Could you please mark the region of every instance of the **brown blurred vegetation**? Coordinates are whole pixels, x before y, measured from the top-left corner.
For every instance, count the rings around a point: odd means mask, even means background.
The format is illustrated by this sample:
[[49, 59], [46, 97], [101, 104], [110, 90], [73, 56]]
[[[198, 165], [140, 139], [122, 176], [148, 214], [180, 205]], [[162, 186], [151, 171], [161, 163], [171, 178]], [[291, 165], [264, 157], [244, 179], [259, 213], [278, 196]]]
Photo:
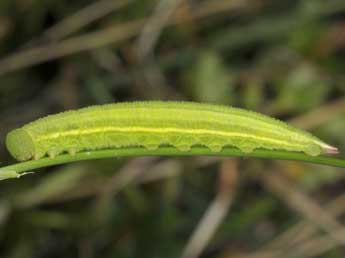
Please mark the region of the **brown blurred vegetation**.
[[[97, 104], [125, 101], [153, 99], [189, 100], [218, 103], [251, 109], [283, 119], [301, 128], [309, 130], [328, 142], [345, 151], [345, 0], [295, 0], [289, 1], [257, 0], [78, 0], [0, 0], [0, 157], [3, 164], [14, 162], [6, 152], [3, 141], [8, 131], [34, 119], [55, 112]], [[62, 257], [96, 258], [129, 257], [152, 258], [194, 257], [215, 258], [303, 258], [310, 257], [345, 258], [345, 189], [344, 170], [295, 162], [272, 162], [253, 159], [181, 158], [143, 158], [129, 160], [121, 159], [84, 162], [45, 169], [19, 180], [0, 182], [0, 258], [47, 258]]]

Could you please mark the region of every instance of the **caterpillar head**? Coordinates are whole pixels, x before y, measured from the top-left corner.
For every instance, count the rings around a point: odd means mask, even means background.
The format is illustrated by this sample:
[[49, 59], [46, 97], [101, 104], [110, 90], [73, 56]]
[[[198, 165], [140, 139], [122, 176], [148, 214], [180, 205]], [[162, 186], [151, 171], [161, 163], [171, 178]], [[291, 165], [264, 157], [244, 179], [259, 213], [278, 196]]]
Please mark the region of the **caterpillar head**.
[[35, 147], [32, 139], [30, 135], [23, 129], [17, 129], [8, 133], [6, 137], [6, 146], [11, 155], [16, 159], [20, 161], [23, 161], [28, 160], [33, 158], [35, 153]]

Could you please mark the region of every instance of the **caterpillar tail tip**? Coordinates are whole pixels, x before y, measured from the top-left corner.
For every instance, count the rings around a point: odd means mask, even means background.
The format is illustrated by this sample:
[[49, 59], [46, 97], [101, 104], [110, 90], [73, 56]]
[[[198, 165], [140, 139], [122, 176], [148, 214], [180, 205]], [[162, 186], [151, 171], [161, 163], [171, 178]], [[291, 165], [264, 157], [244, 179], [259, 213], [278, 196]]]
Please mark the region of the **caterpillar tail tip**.
[[325, 150], [327, 154], [335, 155], [340, 153], [339, 149], [333, 146], [329, 145], [327, 145], [326, 147], [325, 145]]

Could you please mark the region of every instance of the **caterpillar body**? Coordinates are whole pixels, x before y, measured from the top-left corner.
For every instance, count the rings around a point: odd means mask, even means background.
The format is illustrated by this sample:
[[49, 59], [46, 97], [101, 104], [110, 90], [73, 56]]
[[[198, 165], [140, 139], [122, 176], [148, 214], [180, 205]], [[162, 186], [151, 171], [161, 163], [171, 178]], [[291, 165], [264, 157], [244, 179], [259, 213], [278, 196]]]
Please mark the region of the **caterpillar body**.
[[138, 146], [153, 150], [166, 145], [174, 146], [181, 151], [187, 151], [194, 146], [205, 146], [214, 152], [219, 152], [224, 146], [231, 146], [239, 148], [242, 152], [250, 152], [257, 148], [303, 152], [309, 155], [315, 156], [325, 153], [333, 154], [338, 153], [337, 148], [330, 146], [309, 133], [295, 128], [283, 122], [267, 116], [250, 111], [231, 107], [189, 102], [173, 102], [147, 101], [145, 102], [132, 102], [94, 106], [47, 116], [25, 125], [21, 128], [9, 132], [6, 138], [6, 146], [13, 157], [21, 161], [32, 159], [39, 159], [47, 155], [52, 158], [60, 154], [67, 152], [72, 155], [78, 152], [101, 149], [120, 148]]

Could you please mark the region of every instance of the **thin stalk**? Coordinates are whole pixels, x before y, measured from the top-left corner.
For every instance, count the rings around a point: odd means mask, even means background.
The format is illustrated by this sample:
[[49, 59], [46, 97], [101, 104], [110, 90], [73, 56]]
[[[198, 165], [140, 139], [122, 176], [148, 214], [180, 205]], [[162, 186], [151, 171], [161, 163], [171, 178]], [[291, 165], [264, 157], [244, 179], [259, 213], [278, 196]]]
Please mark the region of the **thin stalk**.
[[216, 156], [239, 157], [252, 157], [264, 159], [292, 160], [337, 167], [345, 168], [345, 160], [328, 156], [310, 156], [303, 153], [271, 150], [266, 150], [258, 149], [249, 153], [245, 153], [236, 148], [224, 148], [219, 152], [213, 152], [209, 149], [205, 147], [194, 147], [189, 151], [180, 151], [173, 147], [161, 147], [155, 150], [150, 150], [140, 147], [132, 147], [129, 148], [101, 150], [77, 153], [76, 155], [63, 154], [54, 158], [45, 158], [38, 160], [32, 160], [11, 165], [0, 168], [0, 180], [12, 178], [18, 178], [35, 169], [68, 163], [86, 160], [91, 160], [107, 158], [129, 157], [148, 156]]

